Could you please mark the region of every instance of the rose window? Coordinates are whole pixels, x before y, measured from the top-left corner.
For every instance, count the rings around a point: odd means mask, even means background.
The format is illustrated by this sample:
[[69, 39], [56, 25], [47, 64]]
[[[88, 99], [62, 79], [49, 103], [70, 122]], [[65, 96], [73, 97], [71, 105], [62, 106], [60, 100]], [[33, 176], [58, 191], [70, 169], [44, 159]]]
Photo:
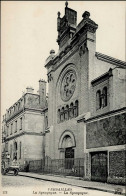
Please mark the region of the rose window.
[[60, 94], [61, 92], [61, 97], [63, 101], [68, 101], [72, 96], [75, 90], [76, 84], [76, 76], [75, 72], [71, 71], [69, 71], [64, 77], [62, 81], [61, 88], [61, 90]]

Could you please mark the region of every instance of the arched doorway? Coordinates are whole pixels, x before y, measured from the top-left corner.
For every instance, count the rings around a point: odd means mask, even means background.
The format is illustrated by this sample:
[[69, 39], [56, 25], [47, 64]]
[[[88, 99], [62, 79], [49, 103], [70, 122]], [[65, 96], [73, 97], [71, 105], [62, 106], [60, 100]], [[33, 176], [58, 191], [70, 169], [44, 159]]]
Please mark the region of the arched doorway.
[[70, 131], [66, 131], [61, 135], [59, 143], [60, 157], [60, 158], [65, 159], [65, 167], [66, 169], [70, 169], [73, 168], [74, 162], [75, 153], [75, 149], [74, 149], [76, 145], [75, 144], [75, 138], [72, 132]]

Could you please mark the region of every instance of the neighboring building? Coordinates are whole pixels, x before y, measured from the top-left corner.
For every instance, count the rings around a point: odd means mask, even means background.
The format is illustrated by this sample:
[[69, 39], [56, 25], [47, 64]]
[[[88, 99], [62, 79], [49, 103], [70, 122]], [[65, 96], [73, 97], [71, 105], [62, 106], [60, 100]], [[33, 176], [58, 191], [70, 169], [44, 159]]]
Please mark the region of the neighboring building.
[[42, 110], [47, 107], [46, 98], [46, 83], [44, 80], [40, 80], [39, 83], [39, 94], [35, 94], [33, 93], [33, 89], [30, 87], [27, 88], [27, 92], [13, 105], [7, 110], [6, 115], [4, 115], [3, 122], [3, 154], [6, 153], [10, 155], [10, 161], [11, 161], [16, 157], [19, 162], [22, 169], [23, 169], [26, 164], [31, 160], [38, 160], [43, 159], [43, 152], [42, 148], [43, 142], [42, 138], [43, 138], [42, 134], [44, 126], [44, 114]]
[[[125, 96], [125, 71], [122, 64], [117, 67], [113, 68], [113, 71], [110, 67], [109, 71], [97, 78], [91, 81], [91, 90], [90, 88], [91, 96], [91, 100], [90, 113], [86, 114], [86, 113], [78, 119], [78, 123], [84, 125], [84, 148], [85, 166], [84, 164], [85, 172], [85, 179], [99, 181], [125, 184], [125, 157], [126, 153], [125, 149], [126, 137], [126, 132], [125, 128], [126, 124], [126, 119]], [[113, 65], [115, 61], [113, 58]], [[104, 56], [104, 61], [106, 56]]]
[[[114, 182], [117, 182], [124, 183], [125, 155], [124, 147], [125, 143], [125, 133], [124, 129], [125, 121], [125, 85], [126, 87], [125, 73], [126, 63], [124, 62], [100, 53], [96, 52], [96, 32], [98, 25], [90, 19], [90, 13], [86, 11], [82, 14], [83, 19], [77, 26], [77, 11], [68, 8], [68, 3], [66, 3], [65, 14], [61, 19], [59, 11], [58, 13], [57, 24], [58, 37], [57, 41], [59, 46], [58, 54], [55, 55], [55, 51], [51, 49], [50, 55], [47, 59], [45, 65], [47, 71], [49, 86], [48, 109], [48, 127], [45, 131], [45, 135], [44, 139], [45, 145], [45, 157], [49, 160], [74, 158], [72, 159], [84, 158], [84, 178], [91, 180]], [[72, 162], [69, 168], [65, 165], [61, 165], [67, 169], [71, 169], [76, 166], [76, 162]]]

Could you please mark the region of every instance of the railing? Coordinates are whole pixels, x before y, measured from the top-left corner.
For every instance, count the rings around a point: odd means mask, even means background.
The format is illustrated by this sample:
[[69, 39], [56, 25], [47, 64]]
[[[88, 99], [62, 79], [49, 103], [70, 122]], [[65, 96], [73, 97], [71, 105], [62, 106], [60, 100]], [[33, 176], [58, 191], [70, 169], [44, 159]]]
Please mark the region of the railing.
[[43, 160], [31, 160], [33, 161], [29, 161], [29, 171], [42, 171], [43, 165]]
[[41, 172], [45, 174], [57, 174], [67, 176], [72, 176], [83, 177], [84, 175], [84, 158], [80, 158], [72, 159], [74, 158], [60, 159], [54, 159], [46, 158], [45, 160], [45, 164], [43, 160], [38, 160], [30, 161], [29, 164], [30, 167], [29, 168], [30, 171]]

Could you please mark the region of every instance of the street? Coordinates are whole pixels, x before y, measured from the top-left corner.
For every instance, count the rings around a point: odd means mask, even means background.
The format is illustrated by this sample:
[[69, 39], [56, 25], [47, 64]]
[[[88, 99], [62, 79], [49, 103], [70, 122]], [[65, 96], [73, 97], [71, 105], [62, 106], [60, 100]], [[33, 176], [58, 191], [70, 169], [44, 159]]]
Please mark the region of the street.
[[8, 174], [4, 176], [2, 176], [2, 196], [5, 195], [12, 196], [16, 195], [17, 196], [29, 195], [28, 196], [53, 195], [62, 196], [67, 195], [71, 195], [75, 196], [79, 195], [98, 196], [112, 196], [115, 194], [95, 190], [91, 190], [79, 187], [69, 185], [60, 183], [51, 182], [49, 181], [39, 180], [32, 178], [20, 176], [15, 176], [12, 174]]

